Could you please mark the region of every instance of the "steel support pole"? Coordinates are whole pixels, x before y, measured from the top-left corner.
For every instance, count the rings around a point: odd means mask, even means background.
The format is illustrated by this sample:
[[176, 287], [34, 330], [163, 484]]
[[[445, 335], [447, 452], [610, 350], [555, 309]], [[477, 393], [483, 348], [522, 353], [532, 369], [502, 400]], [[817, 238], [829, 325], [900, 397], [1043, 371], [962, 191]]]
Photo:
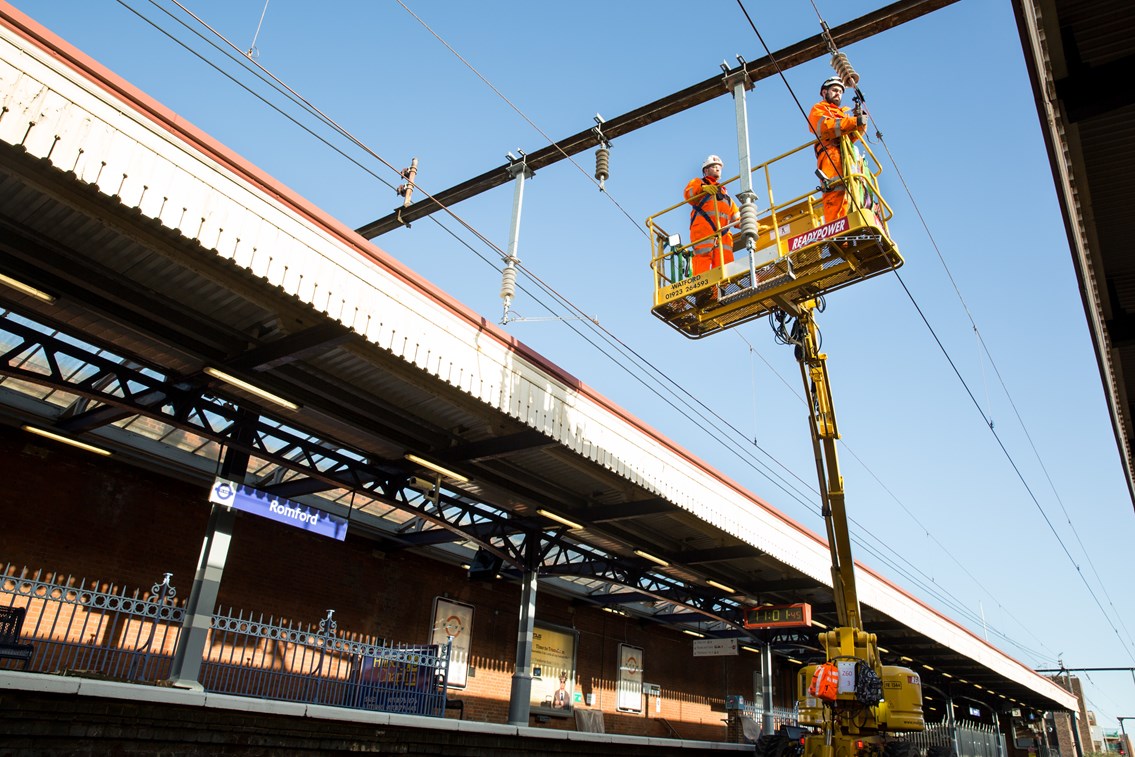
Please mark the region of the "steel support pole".
[[1078, 713], [1071, 713], [1071, 720], [1073, 740], [1076, 752], [1076, 757], [1084, 757], [1084, 753], [1079, 730], [1078, 721]]
[[536, 604], [538, 570], [536, 564], [540, 546], [538, 537], [530, 535], [525, 539], [525, 562], [521, 587], [521, 597], [518, 628], [516, 660], [511, 685], [508, 724], [519, 726], [528, 726], [531, 706], [532, 678], [532, 657], [534, 624]]
[[772, 658], [771, 644], [765, 643], [762, 648], [762, 719], [762, 734], [772, 734], [775, 730], [773, 713]]
[[516, 266], [519, 262], [518, 252], [520, 227], [525, 181], [535, 175], [528, 169], [523, 153], [521, 158], [513, 163], [509, 169], [514, 178], [515, 184], [513, 203], [505, 262], [505, 266], [502, 273], [501, 297], [503, 301], [503, 313], [501, 323], [507, 325], [512, 302], [515, 295]]
[[757, 226], [755, 205], [757, 197], [753, 189], [750, 148], [748, 128], [746, 91], [753, 88], [752, 82], [743, 66], [739, 72], [727, 78], [727, 85], [732, 88], [735, 105], [740, 190], [738, 196], [741, 223], [738, 238], [749, 257], [750, 281], [755, 286], [755, 262], [752, 254], [755, 249]]
[[[231, 509], [213, 504], [207, 526], [190, 596], [188, 600], [171, 667], [169, 679], [175, 687], [204, 690], [199, 680], [206, 641], [208, 636], [231, 541], [235, 514]], [[243, 482], [250, 455], [230, 446], [226, 453], [220, 473], [222, 478]], [[250, 434], [238, 430], [237, 439], [242, 440]], [[250, 421], [250, 415], [244, 414], [243, 420]], [[250, 428], [252, 423], [245, 423], [245, 427]]]
[[946, 702], [948, 718], [948, 723], [952, 756], [956, 757], [960, 756], [957, 729], [957, 724], [954, 713], [954, 702], [952, 697], [947, 696]]
[[996, 710], [992, 710], [992, 712], [997, 740], [997, 757], [1005, 757], [1004, 739], [1004, 735], [1002, 732], [1000, 723], [999, 714]]

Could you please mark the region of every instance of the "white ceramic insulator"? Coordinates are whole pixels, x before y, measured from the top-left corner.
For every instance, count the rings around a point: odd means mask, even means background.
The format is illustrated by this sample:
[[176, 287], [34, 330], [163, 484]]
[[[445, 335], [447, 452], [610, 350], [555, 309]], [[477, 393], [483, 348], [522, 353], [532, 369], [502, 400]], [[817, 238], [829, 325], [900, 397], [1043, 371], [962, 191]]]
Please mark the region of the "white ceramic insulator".
[[502, 279], [500, 291], [500, 297], [507, 302], [511, 300], [515, 295], [515, 289], [517, 273], [516, 269], [510, 260], [502, 272]]
[[599, 147], [596, 152], [596, 159], [595, 178], [599, 181], [601, 189], [606, 180], [609, 178], [609, 148], [605, 147]]
[[833, 55], [831, 61], [831, 65], [843, 82], [845, 89], [855, 89], [858, 85], [859, 79], [859, 75], [851, 65], [845, 53], [840, 52]]
[[748, 246], [750, 239], [754, 245], [759, 235], [759, 229], [756, 204], [752, 202], [745, 202], [740, 209], [740, 230], [738, 235], [741, 246]]

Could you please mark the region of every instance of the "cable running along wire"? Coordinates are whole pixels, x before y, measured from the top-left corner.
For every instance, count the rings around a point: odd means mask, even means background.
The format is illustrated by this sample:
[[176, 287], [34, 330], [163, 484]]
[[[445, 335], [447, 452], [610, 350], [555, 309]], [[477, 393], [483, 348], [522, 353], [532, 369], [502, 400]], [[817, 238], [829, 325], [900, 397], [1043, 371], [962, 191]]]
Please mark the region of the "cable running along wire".
[[[307, 111], [314, 114], [320, 118], [324, 123], [332, 128], [338, 133], [347, 138], [353, 143], [363, 148], [366, 152], [382, 162], [386, 167], [392, 171], [397, 171], [394, 167], [360, 142], [347, 132], [334, 121], [328, 117], [310, 103], [281, 82], [260, 65], [254, 63], [255, 66], [265, 75], [271, 78], [275, 85], [271, 82], [267, 82], [270, 86], [278, 92], [281, 92], [298, 104]], [[633, 359], [638, 360], [642, 365], [646, 366], [653, 375], [657, 376], [661, 375], [668, 381], [676, 387], [674, 395], [685, 404], [685, 399], [693, 395], [675, 382], [671, 381], [668, 375], [660, 371], [654, 366], [647, 361], [640, 355], [627, 347], [624, 343], [616, 339], [608, 332], [604, 328], [601, 331], [604, 338], [618, 350], [622, 352], [624, 356], [633, 355]], [[765, 476], [775, 485], [780, 488], [793, 499], [807, 508], [813, 508], [808, 499], [800, 497], [798, 493], [785, 487], [788, 482], [784, 482], [779, 475], [772, 471], [767, 470], [763, 470], [759, 467], [754, 467], [755, 470]], [[239, 85], [264, 102], [272, 107], [283, 115], [299, 125], [321, 141], [331, 147], [352, 162], [368, 171], [368, 173], [375, 175], [352, 158], [328, 143], [322, 138], [315, 135], [281, 110], [250, 90], [232, 77], [222, 71], [214, 64], [208, 61], [205, 61]], [[637, 380], [661, 398], [665, 399], [658, 390], [648, 385], [642, 380], [641, 375], [635, 372], [631, 372], [627, 367], [619, 363], [618, 359], [613, 356], [598, 345], [586, 337], [577, 329], [573, 326], [569, 326], [582, 338], [598, 350], [603, 353], [617, 365], [628, 372]], [[530, 270], [525, 268], [526, 273], [536, 281], [541, 288], [559, 300], [565, 305], [576, 312], [580, 312], [573, 304], [554, 290], [541, 280]], [[504, 253], [487, 239], [459, 217], [447, 208], [446, 211], [488, 246], [492, 248], [503, 258]], [[760, 461], [753, 458], [746, 459], [740, 454], [736, 448], [727, 444], [718, 436], [713, 436], [715, 440], [721, 443], [734, 454], [739, 456], [748, 466], [761, 466]], [[786, 468], [765, 450], [758, 445], [754, 445], [761, 452], [767, 456], [779, 466], [787, 471], [795, 478], [803, 484], [808, 487], [801, 479]], [[889, 558], [887, 549], [877, 550], [867, 547], [874, 554], [878, 554], [882, 561], [894, 565]], [[923, 583], [916, 578], [910, 575], [899, 566], [895, 565], [895, 569], [899, 572], [909, 577], [917, 583]], [[220, 35], [207, 24], [186, 11], [200, 23], [207, 28], [217, 36], [224, 39], [222, 35]], [[689, 413], [681, 414], [696, 425], [698, 419]], [[491, 266], [492, 262], [486, 259], [466, 244], [467, 247]], [[225, 53], [230, 59], [238, 62], [242, 62], [241, 58]], [[227, 40], [224, 40], [232, 50], [237, 50], [236, 46]], [[436, 217], [431, 219], [438, 223], [442, 228], [446, 228]], [[715, 417], [724, 422], [724, 418], [710, 411]], [[194, 30], [190, 29], [194, 34], [203, 39], [205, 38]], [[739, 435], [741, 433], [731, 426], [731, 424], [725, 423]], [[704, 404], [699, 402], [703, 409], [710, 410]], [[190, 28], [178, 19], [175, 19], [184, 26]], [[214, 48], [219, 50], [221, 49], [209, 42]], [[423, 193], [429, 196], [428, 192], [423, 189]], [[448, 233], [452, 234], [452, 231], [445, 229]], [[748, 439], [744, 439], [746, 443], [750, 443]], [[869, 530], [862, 533], [870, 534]], [[172, 15], [167, 12], [162, 9], [168, 15]], [[179, 7], [185, 8], [178, 3]], [[388, 182], [386, 186], [391, 186]], [[522, 291], [526, 291], [522, 286]], [[181, 42], [174, 38], [175, 41]], [[636, 229], [639, 227], [635, 224]]]
[[[1041, 513], [1053, 534], [1069, 559], [1073, 564], [1090, 595], [1100, 608], [1109, 624], [1114, 631], [1115, 628], [1091, 587], [1087, 583], [1063, 541], [1052, 525], [1046, 514], [1028, 484], [1020, 470], [1007, 449], [994, 429], [990, 426], [989, 430], [994, 436], [1003, 453], [1010, 463], [1031, 498]], [[935, 342], [949, 363], [959, 381], [973, 402], [978, 411], [982, 416], [984, 426], [987, 421], [986, 416], [957, 367], [952, 358], [947, 351], [912, 294], [906, 285], [898, 271], [892, 265], [892, 270], [900, 284], [922, 319], [924, 324], [933, 336]], [[748, 12], [745, 8], [742, 0], [735, 0], [746, 19], [765, 51], [795, 103], [800, 113], [808, 123], [809, 128], [815, 138], [819, 140], [819, 135], [815, 132], [799, 99], [788, 82], [781, 68], [773, 55], [771, 50], [764, 41], [760, 33]], [[822, 26], [826, 29], [826, 24], [818, 11], [816, 11]], [[853, 195], [849, 195], [849, 199], [853, 205], [856, 201]], [[1016, 621], [1023, 627], [1029, 627], [1024, 623], [1018, 620]], [[894, 164], [894, 159], [888, 149], [888, 155]], [[956, 563], [957, 559], [947, 552]], [[907, 189], [908, 195], [910, 195], [909, 187]], [[907, 186], [903, 181], [904, 187]], [[881, 132], [878, 136], [881, 138]], [[813, 1], [813, 9], [815, 5]], [[921, 213], [919, 215], [921, 219]], [[1118, 631], [1116, 633], [1118, 637]]]
[[[253, 64], [267, 76], [269, 76], [288, 92], [288, 97], [299, 104], [307, 111], [316, 115], [327, 125], [334, 129], [337, 132], [348, 139], [354, 144], [365, 150], [367, 153], [379, 161], [390, 170], [396, 173], [400, 173], [393, 166], [357, 140], [336, 123], [308, 102], [269, 73], [258, 64]], [[287, 114], [283, 112], [280, 108], [274, 105], [261, 96], [257, 94], [218, 67], [195, 52], [193, 53], [203, 58], [203, 60], [228, 78], [265, 103], [284, 116], [298, 125], [310, 134], [326, 145], [345, 157], [353, 163], [377, 178], [381, 180], [389, 186], [393, 188], [388, 182], [386, 182], [352, 158], [344, 153], [340, 150], [329, 143], [323, 138], [313, 132], [308, 128], [304, 126]], [[672, 384], [678, 388], [680, 396], [686, 397], [691, 396], [683, 390], [674, 382], [669, 380], [669, 377], [662, 373], [654, 366], [647, 361], [640, 355], [632, 350], [624, 343], [616, 338], [605, 329], [600, 330], [609, 343], [616, 347], [616, 349], [622, 351], [625, 356], [628, 354], [632, 355], [644, 365], [648, 366], [655, 375], [662, 375]], [[470, 225], [447, 208], [446, 211], [456, 220], [485, 244], [493, 249], [503, 258], [504, 253], [497, 246], [493, 244], [486, 238]], [[581, 312], [568, 301], [549, 287], [529, 270], [525, 270], [545, 291], [554, 296], [570, 308], [578, 313]], [[805, 501], [801, 500], [790, 491], [784, 488], [782, 484], [772, 478], [769, 478], [773, 483], [784, 490], [791, 497], [802, 504], [808, 505]], [[619, 364], [619, 360], [603, 349], [585, 337], [582, 337], [589, 342], [617, 364]], [[182, 42], [175, 37], [159, 27], [151, 21], [142, 17], [149, 23], [153, 25], [176, 42], [184, 47], [186, 47]], [[745, 463], [751, 466], [758, 464], [760, 462], [754, 459], [746, 460], [742, 458]], [[763, 453], [769, 456], [775, 462], [783, 468], [782, 464], [758, 446], [757, 448]], [[731, 429], [740, 436], [738, 438], [744, 438], [747, 444], [752, 443], [742, 435], [736, 428]], [[196, 20], [203, 25], [219, 37], [224, 38], [198, 19]], [[765, 476], [770, 476], [769, 472], [763, 471], [756, 467], [755, 470]], [[638, 374], [630, 371], [626, 366], [619, 365], [625, 370], [638, 378]], [[693, 423], [697, 420], [688, 414], [683, 415]], [[232, 49], [237, 50], [237, 48], [226, 40], [225, 41]], [[728, 445], [725, 446], [736, 454], [736, 449]], [[141, 16], [138, 12], [128, 6], [124, 6], [133, 12]], [[179, 3], [175, 3], [187, 13], [190, 13]], [[482, 257], [484, 261], [492, 266], [492, 262]], [[569, 326], [578, 333], [580, 331], [573, 326]], [[242, 54], [239, 59], [248, 60]], [[194, 31], [195, 34], [203, 39], [202, 35]], [[651, 388], [652, 391], [658, 394], [658, 390]], [[429, 197], [429, 194], [423, 190], [423, 194]], [[274, 88], [280, 91], [278, 87], [270, 84]], [[175, 19], [184, 26], [186, 25], [179, 20]], [[591, 326], [591, 321], [588, 319], [587, 323]], [[238, 60], [238, 58], [229, 57], [234, 60]], [[795, 474], [791, 474], [796, 478], [800, 480]], [[169, 15], [167, 10], [161, 9]], [[702, 403], [702, 408], [706, 407]], [[125, 5], [121, 0], [119, 2]], [[452, 231], [446, 230], [452, 234]], [[214, 49], [217, 46], [213, 45]], [[588, 316], [584, 315], [585, 319]], [[636, 223], [636, 230], [638, 227]]]

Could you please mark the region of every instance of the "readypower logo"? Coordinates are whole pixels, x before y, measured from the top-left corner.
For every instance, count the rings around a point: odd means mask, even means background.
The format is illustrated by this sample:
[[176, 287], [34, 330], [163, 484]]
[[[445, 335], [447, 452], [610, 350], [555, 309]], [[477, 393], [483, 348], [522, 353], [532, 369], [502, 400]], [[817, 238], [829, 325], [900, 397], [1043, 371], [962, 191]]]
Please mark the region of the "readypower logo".
[[810, 244], [847, 231], [849, 224], [846, 216], [822, 226], [789, 239], [787, 243], [789, 252], [794, 252]]

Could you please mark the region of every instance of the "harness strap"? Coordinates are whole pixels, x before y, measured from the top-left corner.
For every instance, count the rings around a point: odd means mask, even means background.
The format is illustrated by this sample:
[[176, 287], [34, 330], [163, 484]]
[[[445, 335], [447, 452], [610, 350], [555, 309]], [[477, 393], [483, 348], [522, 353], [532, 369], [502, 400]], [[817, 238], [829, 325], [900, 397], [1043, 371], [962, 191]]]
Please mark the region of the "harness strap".
[[[707, 222], [716, 234], [721, 228], [713, 220], [704, 209], [704, 204], [709, 200], [711, 196], [717, 201], [723, 201], [729, 198], [724, 186], [718, 186], [719, 191], [713, 195], [705, 194], [697, 204], [692, 206], [691, 213], [691, 224], [693, 222], [695, 215], [700, 214]], [[715, 211], [715, 215], [720, 215], [719, 211]]]

